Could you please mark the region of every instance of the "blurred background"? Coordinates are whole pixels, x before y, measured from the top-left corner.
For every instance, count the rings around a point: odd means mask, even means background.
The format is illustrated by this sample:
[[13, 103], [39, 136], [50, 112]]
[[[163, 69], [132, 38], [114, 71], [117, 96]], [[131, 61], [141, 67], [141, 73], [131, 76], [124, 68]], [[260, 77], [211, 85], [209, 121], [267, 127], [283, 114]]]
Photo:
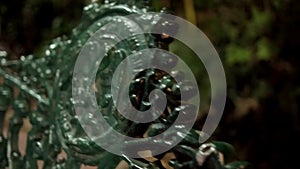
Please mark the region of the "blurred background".
[[[299, 109], [300, 99], [299, 62], [300, 58], [297, 50], [300, 46], [300, 0], [241, 0], [235, 1], [227, 0], [153, 0], [151, 5], [152, 10], [159, 11], [164, 7], [172, 13], [188, 20], [199, 27], [208, 37], [216, 48], [223, 62], [227, 78], [228, 88], [228, 93], [226, 106], [222, 120], [212, 139], [229, 142], [236, 148], [239, 158], [251, 162], [254, 168], [261, 169], [271, 168], [290, 169], [298, 168], [298, 154], [300, 139], [300, 118]], [[8, 51], [14, 59], [33, 53], [37, 53], [55, 37], [69, 34], [74, 27], [80, 23], [83, 6], [91, 1], [85, 0], [0, 0], [0, 49]], [[192, 57], [193, 53], [176, 41], [171, 45], [171, 50], [185, 59], [193, 70], [197, 78], [200, 87], [201, 97], [204, 101], [201, 105], [201, 111], [205, 112], [209, 98], [209, 84], [205, 69], [194, 62]]]

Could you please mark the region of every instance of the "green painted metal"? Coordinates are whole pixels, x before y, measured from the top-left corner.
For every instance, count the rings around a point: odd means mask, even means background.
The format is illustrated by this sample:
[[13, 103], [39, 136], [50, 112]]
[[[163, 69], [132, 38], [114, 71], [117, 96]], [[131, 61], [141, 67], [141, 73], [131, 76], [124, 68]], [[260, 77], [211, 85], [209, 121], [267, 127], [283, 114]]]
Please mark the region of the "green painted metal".
[[[72, 103], [71, 87], [73, 68], [79, 52], [83, 45], [91, 35], [106, 23], [113, 21], [119, 16], [131, 14], [141, 14], [148, 11], [147, 2], [131, 0], [127, 1], [121, 0], [117, 1], [107, 1], [103, 4], [92, 3], [84, 8], [84, 18], [79, 26], [73, 30], [71, 36], [65, 36], [55, 39], [44, 51], [44, 55], [40, 56], [32, 55], [23, 57], [19, 60], [9, 60], [7, 55], [4, 51], [0, 52], [0, 78], [5, 79], [0, 81], [0, 131], [3, 131], [4, 118], [7, 110], [13, 109], [13, 115], [10, 119], [7, 137], [0, 133], [0, 168], [21, 169], [38, 169], [38, 161], [43, 161], [43, 169], [75, 169], [80, 168], [82, 164], [92, 166], [96, 166], [100, 169], [109, 169], [114, 168], [123, 160], [132, 168], [158, 169], [165, 168], [159, 159], [153, 162], [142, 159], [131, 159], [125, 156], [118, 156], [105, 151], [88, 138], [78, 122]], [[178, 110], [193, 108], [193, 105], [180, 106], [178, 86], [172, 77], [164, 72], [154, 69], [143, 71], [133, 80], [130, 91], [131, 99], [134, 106], [140, 110], [147, 109], [146, 95], [157, 86], [168, 94], [168, 107], [160, 118], [150, 124], [136, 124], [121, 117], [116, 111], [111, 101], [111, 97], [106, 91], [110, 90], [109, 81], [112, 75], [112, 71], [125, 56], [130, 54], [135, 50], [152, 47], [158, 47], [168, 50], [168, 45], [173, 39], [164, 39], [156, 35], [140, 35], [148, 41], [140, 41], [140, 37], [136, 36], [119, 44], [104, 60], [99, 69], [97, 76], [100, 83], [96, 83], [98, 103], [104, 111], [104, 117], [120, 132], [135, 137], [142, 137], [146, 133], [151, 136], [161, 132], [168, 128], [176, 118]], [[161, 159], [168, 153], [172, 153], [177, 157], [169, 162], [173, 168], [210, 168], [214, 169], [225, 168], [219, 158], [217, 149], [209, 154], [203, 155], [198, 148], [202, 145], [198, 143], [199, 135], [195, 130], [191, 130], [181, 143], [168, 152], [154, 158]], [[20, 154], [19, 147], [19, 134], [25, 118], [29, 118], [32, 129], [28, 132], [25, 156]], [[171, 69], [176, 65], [176, 61], [166, 59], [163, 63]], [[58, 159], [59, 154], [64, 150], [66, 157]], [[227, 145], [218, 142], [217, 146], [223, 147]], [[94, 120], [87, 112], [86, 118]], [[181, 72], [177, 72], [178, 76], [184, 77]], [[124, 25], [124, 29], [130, 29], [130, 26]], [[192, 88], [186, 87], [186, 90], [192, 92]], [[33, 102], [38, 102], [36, 107]], [[246, 164], [242, 163], [238, 167]]]

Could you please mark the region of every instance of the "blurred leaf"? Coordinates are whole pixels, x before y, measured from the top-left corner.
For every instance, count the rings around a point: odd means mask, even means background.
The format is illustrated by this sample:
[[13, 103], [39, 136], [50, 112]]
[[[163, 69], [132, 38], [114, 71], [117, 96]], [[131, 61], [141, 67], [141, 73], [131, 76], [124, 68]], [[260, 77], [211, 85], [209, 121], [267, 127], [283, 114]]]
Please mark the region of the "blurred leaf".
[[265, 10], [263, 11], [260, 10], [256, 7], [252, 7], [252, 17], [251, 19], [246, 26], [245, 33], [246, 33], [245, 35], [248, 40], [252, 40], [254, 39], [268, 30], [270, 26], [271, 21], [271, 17], [272, 17], [270, 12]]
[[251, 50], [247, 48], [240, 46], [239, 46], [235, 44], [231, 44], [227, 46], [226, 51], [226, 62], [231, 65], [237, 63], [245, 63], [250, 61], [251, 59]]
[[236, 26], [234, 26], [231, 24], [226, 23], [225, 22], [224, 27], [226, 30], [228, 37], [232, 40], [233, 40], [237, 39], [240, 31], [239, 30]]
[[269, 60], [272, 54], [271, 48], [271, 44], [270, 43], [266, 38], [263, 38], [259, 40], [257, 44], [257, 56], [259, 60]]
[[256, 7], [253, 7], [252, 10], [253, 18], [253, 22], [258, 30], [264, 29], [266, 27], [270, 25], [271, 17], [271, 15], [267, 10], [263, 11], [258, 10]]

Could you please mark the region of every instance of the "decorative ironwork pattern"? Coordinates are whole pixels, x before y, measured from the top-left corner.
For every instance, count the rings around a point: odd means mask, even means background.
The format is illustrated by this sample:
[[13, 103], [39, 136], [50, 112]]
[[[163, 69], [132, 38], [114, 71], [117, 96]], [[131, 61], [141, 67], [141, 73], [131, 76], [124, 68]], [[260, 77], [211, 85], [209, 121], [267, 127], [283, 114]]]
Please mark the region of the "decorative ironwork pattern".
[[[125, 156], [120, 157], [105, 151], [88, 138], [80, 125], [74, 112], [71, 87], [73, 70], [76, 59], [81, 48], [92, 34], [107, 23], [116, 21], [121, 16], [135, 13], [140, 14], [149, 11], [145, 1], [120, 1], [107, 1], [103, 4], [93, 3], [84, 8], [84, 18], [79, 26], [75, 28], [69, 37], [64, 36], [56, 39], [44, 50], [44, 55], [40, 56], [32, 55], [26, 57], [22, 56], [20, 60], [9, 60], [6, 52], [2, 51], [0, 57], [0, 128], [2, 132], [6, 111], [13, 109], [13, 114], [9, 121], [9, 127], [7, 137], [0, 133], [0, 168], [21, 169], [38, 169], [38, 161], [43, 161], [43, 169], [77, 169], [83, 165], [96, 166], [100, 169], [110, 169], [116, 167], [125, 161], [130, 168], [151, 168], [155, 169], [168, 168], [206, 168], [210, 169], [229, 168], [239, 168], [247, 163], [237, 163], [224, 165], [219, 152], [231, 150], [230, 146], [224, 143], [217, 142], [213, 144], [198, 144], [199, 132], [191, 130], [181, 143], [168, 152], [149, 159], [131, 159]], [[149, 106], [147, 100], [148, 93], [157, 87], [167, 94], [168, 103], [167, 108], [157, 120], [149, 124], [136, 124], [125, 119], [117, 113], [111, 101], [111, 96], [106, 91], [110, 90], [109, 85], [113, 70], [125, 56], [130, 54], [134, 51], [146, 48], [157, 47], [168, 50], [168, 45], [173, 39], [160, 35], [140, 35], [144, 37], [135, 36], [117, 45], [108, 55], [100, 66], [94, 89], [97, 94], [98, 103], [104, 111], [104, 115], [109, 123], [118, 131], [134, 137], [142, 137], [155, 135], [167, 129], [177, 117], [179, 110], [193, 109], [193, 105], [182, 106], [179, 99], [178, 86], [172, 77], [165, 72], [154, 69], [144, 70], [132, 82], [130, 90], [130, 98], [133, 105], [140, 110], [145, 110]], [[27, 142], [25, 155], [21, 155], [19, 145], [24, 143], [19, 142], [19, 134], [25, 118], [28, 118], [32, 127], [27, 134]], [[163, 64], [170, 69], [176, 65], [176, 61], [165, 58]], [[184, 74], [178, 71], [173, 74], [184, 79]], [[186, 86], [183, 90], [193, 93], [193, 88]], [[93, 117], [87, 113], [85, 118], [90, 119], [92, 126]], [[131, 29], [130, 24], [125, 24], [121, 29]], [[62, 152], [66, 154], [61, 157]]]

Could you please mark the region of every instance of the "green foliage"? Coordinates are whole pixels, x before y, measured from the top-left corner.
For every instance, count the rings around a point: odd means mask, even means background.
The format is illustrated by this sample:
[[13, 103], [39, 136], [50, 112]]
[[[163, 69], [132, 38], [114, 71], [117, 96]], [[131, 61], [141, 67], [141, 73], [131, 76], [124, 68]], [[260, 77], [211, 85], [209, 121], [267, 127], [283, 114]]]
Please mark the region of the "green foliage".
[[252, 56], [251, 51], [247, 48], [242, 47], [235, 44], [230, 44], [232, 45], [227, 46], [226, 53], [226, 62], [231, 65], [233, 64], [240, 63], [247, 63], [253, 58], [251, 58]]
[[271, 44], [266, 38], [264, 38], [260, 39], [257, 43], [257, 56], [259, 60], [270, 60], [273, 53], [272, 51]]

